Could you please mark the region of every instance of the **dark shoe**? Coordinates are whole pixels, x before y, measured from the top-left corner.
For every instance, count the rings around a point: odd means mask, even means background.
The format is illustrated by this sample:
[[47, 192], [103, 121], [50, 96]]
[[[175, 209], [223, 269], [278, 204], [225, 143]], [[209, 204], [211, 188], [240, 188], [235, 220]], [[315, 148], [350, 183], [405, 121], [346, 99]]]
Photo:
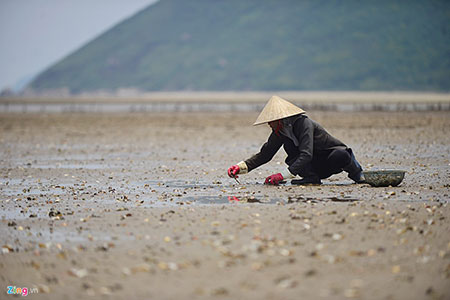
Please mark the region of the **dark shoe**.
[[348, 177], [354, 181], [359, 184], [364, 183], [365, 181], [364, 175], [362, 171], [359, 171], [361, 172], [354, 174], [350, 174], [349, 172]]
[[348, 173], [348, 177], [357, 183], [364, 183], [365, 178], [364, 180], [363, 170], [361, 166], [356, 159], [351, 149], [350, 148], [346, 150], [351, 154], [351, 162], [346, 166], [342, 169]]
[[294, 185], [318, 185], [322, 184], [320, 179], [317, 177], [305, 177], [307, 178], [297, 179], [291, 180], [291, 184]]

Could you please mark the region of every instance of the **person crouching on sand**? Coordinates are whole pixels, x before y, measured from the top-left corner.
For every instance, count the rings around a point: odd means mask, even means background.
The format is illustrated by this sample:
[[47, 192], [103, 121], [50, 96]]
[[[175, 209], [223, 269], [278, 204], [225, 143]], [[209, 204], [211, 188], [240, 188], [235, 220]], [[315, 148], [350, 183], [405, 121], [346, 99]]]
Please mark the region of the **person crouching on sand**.
[[277, 96], [272, 96], [258, 117], [254, 125], [268, 123], [272, 130], [267, 142], [262, 147], [259, 153], [230, 167], [228, 171], [228, 176], [236, 178], [238, 174], [245, 174], [270, 161], [282, 145], [287, 154], [286, 163], [288, 168], [279, 173], [273, 174], [265, 179], [265, 184], [278, 185], [280, 182], [295, 178], [298, 174], [303, 179], [291, 180], [292, 184], [302, 185], [313, 184], [321, 184], [321, 180], [344, 171], [348, 173], [348, 177], [357, 183], [364, 183], [362, 168], [356, 159], [351, 148], [347, 147], [344, 143], [332, 136], [319, 124], [306, 116], [305, 111], [284, 99]]

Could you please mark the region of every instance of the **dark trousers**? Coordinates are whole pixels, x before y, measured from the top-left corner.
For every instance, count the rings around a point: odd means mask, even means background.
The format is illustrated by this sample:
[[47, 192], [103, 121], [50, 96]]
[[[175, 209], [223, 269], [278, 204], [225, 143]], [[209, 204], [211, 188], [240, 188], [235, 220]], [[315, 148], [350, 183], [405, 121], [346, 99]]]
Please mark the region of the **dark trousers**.
[[322, 151], [319, 153], [314, 153], [311, 165], [311, 171], [317, 175], [320, 179], [324, 179], [341, 172], [354, 160], [355, 163], [359, 165], [354, 157], [351, 148], [345, 149], [337, 149], [326, 151]]

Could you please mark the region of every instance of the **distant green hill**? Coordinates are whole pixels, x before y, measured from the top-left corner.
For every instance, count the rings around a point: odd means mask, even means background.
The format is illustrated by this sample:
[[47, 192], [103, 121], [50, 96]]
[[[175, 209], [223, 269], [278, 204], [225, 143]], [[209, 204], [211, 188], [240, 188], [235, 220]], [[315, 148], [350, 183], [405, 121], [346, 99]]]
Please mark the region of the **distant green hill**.
[[115, 27], [43, 72], [31, 84], [31, 88], [39, 91], [67, 87], [74, 93], [104, 89], [135, 88], [147, 91], [168, 90], [412, 90], [450, 91], [450, 1], [418, 0], [399, 1], [323, 0], [161, 0]]

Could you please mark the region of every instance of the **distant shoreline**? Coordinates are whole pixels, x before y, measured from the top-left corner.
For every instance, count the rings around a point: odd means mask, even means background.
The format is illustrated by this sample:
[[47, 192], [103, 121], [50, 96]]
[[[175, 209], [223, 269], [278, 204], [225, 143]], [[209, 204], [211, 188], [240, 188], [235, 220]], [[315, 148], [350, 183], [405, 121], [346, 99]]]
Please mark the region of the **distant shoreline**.
[[146, 113], [179, 112], [256, 112], [261, 110], [270, 96], [276, 94], [289, 100], [308, 111], [450, 111], [450, 93], [423, 93], [401, 92], [297, 92], [287, 91], [285, 92], [158, 92], [141, 94], [132, 96], [88, 95], [73, 97], [36, 97], [0, 98], [0, 113], [124, 113], [131, 113], [142, 112]]
[[54, 95], [31, 97], [22, 96], [12, 97], [0, 97], [0, 104], [24, 104], [28, 103], [33, 104], [42, 104], [83, 103], [155, 103], [159, 102], [186, 103], [238, 103], [242, 102], [247, 103], [265, 103], [272, 95], [276, 94], [293, 102], [309, 104], [363, 104], [368, 103], [372, 104], [391, 103], [450, 103], [450, 93], [424, 92], [380, 92], [332, 91], [274, 91], [270, 92], [262, 91], [258, 92], [254, 91], [250, 92], [201, 92], [183, 91], [181, 92], [160, 92], [111, 94], [105, 93], [86, 94], [77, 96], [58, 96]]

